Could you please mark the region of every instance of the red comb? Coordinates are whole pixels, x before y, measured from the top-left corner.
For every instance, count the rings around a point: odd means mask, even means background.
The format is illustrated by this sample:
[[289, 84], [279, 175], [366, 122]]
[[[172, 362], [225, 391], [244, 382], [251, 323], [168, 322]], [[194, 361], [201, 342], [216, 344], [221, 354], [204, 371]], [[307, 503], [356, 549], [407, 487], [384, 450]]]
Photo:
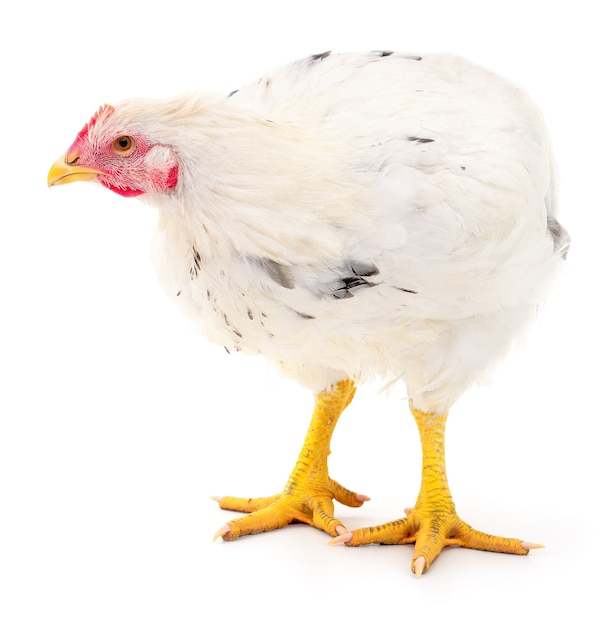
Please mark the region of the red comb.
[[115, 110], [113, 106], [107, 104], [104, 104], [94, 113], [90, 120], [83, 128], [78, 135], [78, 139], [86, 136], [91, 128], [95, 125], [99, 117], [104, 113], [109, 113]]

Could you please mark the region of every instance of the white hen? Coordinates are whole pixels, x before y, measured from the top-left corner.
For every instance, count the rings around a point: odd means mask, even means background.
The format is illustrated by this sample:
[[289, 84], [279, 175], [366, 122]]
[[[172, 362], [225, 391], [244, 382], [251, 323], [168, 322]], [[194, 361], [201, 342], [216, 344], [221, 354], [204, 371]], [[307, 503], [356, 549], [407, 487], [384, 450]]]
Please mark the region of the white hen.
[[[534, 316], [565, 256], [568, 239], [555, 217], [555, 183], [550, 144], [540, 112], [520, 89], [498, 76], [454, 56], [371, 52], [358, 54], [318, 54], [290, 64], [227, 96], [191, 95], [163, 101], [136, 99], [100, 109], [49, 173], [49, 184], [92, 179], [125, 196], [142, 196], [161, 211], [155, 261], [165, 289], [204, 335], [232, 350], [260, 354], [316, 393], [316, 407], [306, 442], [284, 492], [268, 498], [222, 498], [220, 506], [250, 513], [221, 528], [224, 540], [283, 526], [294, 520], [306, 521], [346, 543], [416, 543], [412, 569], [421, 575], [447, 544], [524, 554], [535, 544], [481, 534], [459, 520], [448, 489], [444, 460], [444, 425], [450, 405], [500, 356]], [[405, 518], [386, 525], [350, 532], [333, 515], [333, 499], [358, 507], [366, 498], [343, 488], [328, 476], [327, 459], [332, 430], [358, 384], [373, 376], [404, 380], [421, 436], [423, 454], [422, 485], [417, 503]]]

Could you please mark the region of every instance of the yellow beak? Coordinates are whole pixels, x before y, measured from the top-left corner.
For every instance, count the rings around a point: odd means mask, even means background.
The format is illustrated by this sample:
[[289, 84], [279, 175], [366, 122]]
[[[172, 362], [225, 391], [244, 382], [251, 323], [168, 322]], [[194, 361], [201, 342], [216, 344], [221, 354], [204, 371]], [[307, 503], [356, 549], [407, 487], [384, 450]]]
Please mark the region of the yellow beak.
[[81, 167], [76, 165], [77, 159], [70, 155], [65, 155], [57, 160], [51, 167], [49, 171], [47, 180], [48, 186], [60, 185], [78, 181], [97, 181], [97, 176], [103, 173], [96, 169]]

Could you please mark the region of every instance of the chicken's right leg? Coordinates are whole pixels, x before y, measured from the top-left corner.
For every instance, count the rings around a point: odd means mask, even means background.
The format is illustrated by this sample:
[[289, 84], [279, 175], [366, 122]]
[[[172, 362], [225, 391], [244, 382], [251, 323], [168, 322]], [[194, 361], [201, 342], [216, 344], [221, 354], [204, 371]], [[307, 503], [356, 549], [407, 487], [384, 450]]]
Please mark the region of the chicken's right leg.
[[345, 380], [336, 384], [329, 390], [317, 395], [311, 423], [303, 446], [295, 466], [282, 493], [267, 498], [240, 498], [230, 497], [216, 498], [221, 508], [250, 514], [231, 521], [220, 529], [215, 536], [227, 541], [246, 535], [263, 532], [283, 527], [292, 522], [304, 522], [333, 536], [347, 532], [346, 527], [334, 516], [334, 500], [349, 506], [358, 507], [369, 498], [346, 489], [329, 477], [327, 459], [330, 452], [330, 441], [337, 421], [354, 396], [355, 386], [351, 380]]

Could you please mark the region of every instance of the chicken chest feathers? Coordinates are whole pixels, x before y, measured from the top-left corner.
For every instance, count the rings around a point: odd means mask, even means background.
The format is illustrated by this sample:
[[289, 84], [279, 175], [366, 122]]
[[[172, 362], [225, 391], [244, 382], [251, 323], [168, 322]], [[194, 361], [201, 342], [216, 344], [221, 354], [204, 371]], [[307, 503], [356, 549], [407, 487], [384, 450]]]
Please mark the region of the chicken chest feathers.
[[128, 100], [93, 124], [97, 133], [102, 121], [118, 131], [142, 135], [176, 155], [180, 175], [173, 190], [141, 196], [161, 209], [155, 257], [162, 284], [201, 332], [227, 349], [265, 355], [272, 363], [317, 392], [347, 377], [359, 383], [372, 376], [403, 378], [416, 407], [425, 412], [444, 412], [485, 369], [501, 357], [534, 316], [565, 256], [569, 237], [556, 219], [554, 167], [549, 140], [540, 112], [522, 91], [503, 78], [449, 54], [417, 56], [381, 51], [358, 54], [320, 53], [278, 69], [227, 96], [194, 95], [164, 101]]

